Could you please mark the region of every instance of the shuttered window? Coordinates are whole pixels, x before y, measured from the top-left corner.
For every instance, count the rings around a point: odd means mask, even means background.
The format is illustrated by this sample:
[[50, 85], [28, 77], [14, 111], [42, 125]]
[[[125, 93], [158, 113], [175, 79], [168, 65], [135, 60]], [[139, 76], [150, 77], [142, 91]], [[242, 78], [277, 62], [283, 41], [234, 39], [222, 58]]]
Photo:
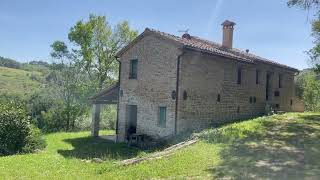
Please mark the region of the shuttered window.
[[159, 110], [159, 126], [162, 127], [166, 127], [166, 107], [160, 107]]
[[256, 84], [259, 84], [259, 79], [260, 71], [258, 70], [256, 70]]
[[136, 59], [134, 59], [130, 61], [130, 70], [129, 79], [137, 79], [137, 72], [138, 60]]
[[238, 68], [237, 75], [237, 84], [241, 84], [242, 76], [242, 69], [240, 68]]
[[279, 88], [282, 88], [282, 75], [279, 75], [279, 80], [278, 78], [279, 82], [278, 81], [279, 84]]

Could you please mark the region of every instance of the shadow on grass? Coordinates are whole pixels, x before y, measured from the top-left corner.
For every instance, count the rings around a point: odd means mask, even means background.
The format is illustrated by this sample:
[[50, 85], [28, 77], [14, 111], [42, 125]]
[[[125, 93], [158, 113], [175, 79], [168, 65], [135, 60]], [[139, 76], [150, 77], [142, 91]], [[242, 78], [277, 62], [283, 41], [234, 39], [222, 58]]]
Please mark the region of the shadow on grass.
[[207, 169], [208, 172], [212, 173], [214, 177], [219, 178], [242, 179], [304, 179], [307, 177], [312, 179], [316, 179], [320, 177], [320, 115], [305, 115], [297, 117], [301, 120], [282, 119], [271, 123], [269, 120], [262, 123], [264, 131], [257, 136], [256, 132], [247, 134], [247, 138], [235, 141], [227, 144], [227, 148], [220, 154], [223, 161], [218, 167]]
[[121, 160], [131, 158], [137, 156], [144, 151], [134, 147], [130, 147], [127, 145], [123, 143], [115, 143], [112, 141], [101, 138], [87, 137], [82, 137], [80, 138], [70, 139], [66, 139], [65, 142], [69, 143], [75, 148], [71, 150], [58, 150], [58, 153], [62, 155], [66, 158], [90, 159], [95, 158], [99, 158], [103, 160]]

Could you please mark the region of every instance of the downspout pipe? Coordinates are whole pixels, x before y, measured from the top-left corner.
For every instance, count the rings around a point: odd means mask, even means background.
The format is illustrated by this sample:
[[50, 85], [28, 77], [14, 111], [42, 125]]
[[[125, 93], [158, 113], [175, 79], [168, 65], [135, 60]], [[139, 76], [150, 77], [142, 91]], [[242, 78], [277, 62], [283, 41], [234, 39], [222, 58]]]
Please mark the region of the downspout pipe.
[[181, 66], [180, 68], [181, 62], [181, 58], [184, 54], [186, 52], [182, 51], [182, 52], [179, 56], [178, 54], [177, 62], [177, 66], [176, 83], [176, 95], [175, 112], [175, 120], [174, 133], [176, 136], [177, 132], [177, 127], [178, 115], [179, 99], [179, 90], [180, 80], [179, 82], [180, 78], [180, 72]]
[[116, 59], [117, 60], [119, 64], [118, 77], [118, 87], [119, 85], [118, 92], [118, 97], [117, 108], [117, 112], [116, 127], [116, 141], [118, 141], [118, 136], [117, 138], [118, 134], [118, 128], [119, 124], [118, 126], [119, 118], [119, 111], [120, 95], [121, 88], [120, 88], [121, 72], [121, 62], [117, 56]]

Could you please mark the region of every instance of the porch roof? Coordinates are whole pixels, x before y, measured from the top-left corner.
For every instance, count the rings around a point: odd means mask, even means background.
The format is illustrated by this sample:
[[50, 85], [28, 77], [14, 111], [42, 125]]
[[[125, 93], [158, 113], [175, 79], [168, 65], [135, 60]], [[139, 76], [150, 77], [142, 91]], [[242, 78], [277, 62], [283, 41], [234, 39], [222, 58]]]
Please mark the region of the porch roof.
[[117, 83], [113, 85], [106, 88], [102, 90], [98, 93], [92, 97], [90, 99], [91, 103], [94, 104], [116, 104], [118, 103], [119, 89], [119, 84]]

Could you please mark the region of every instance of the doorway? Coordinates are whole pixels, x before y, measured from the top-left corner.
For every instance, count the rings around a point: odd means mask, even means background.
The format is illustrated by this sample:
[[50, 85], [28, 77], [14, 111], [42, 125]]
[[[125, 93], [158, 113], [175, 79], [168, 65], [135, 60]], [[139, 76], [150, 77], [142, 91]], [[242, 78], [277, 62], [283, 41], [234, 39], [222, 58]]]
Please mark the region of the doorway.
[[137, 105], [127, 105], [127, 126], [126, 130], [127, 134], [127, 138], [131, 135], [136, 133], [137, 125]]
[[267, 73], [266, 80], [266, 101], [269, 101], [270, 99], [270, 91], [271, 87], [269, 86], [271, 86], [270, 81], [271, 83], [271, 74], [269, 73]]

